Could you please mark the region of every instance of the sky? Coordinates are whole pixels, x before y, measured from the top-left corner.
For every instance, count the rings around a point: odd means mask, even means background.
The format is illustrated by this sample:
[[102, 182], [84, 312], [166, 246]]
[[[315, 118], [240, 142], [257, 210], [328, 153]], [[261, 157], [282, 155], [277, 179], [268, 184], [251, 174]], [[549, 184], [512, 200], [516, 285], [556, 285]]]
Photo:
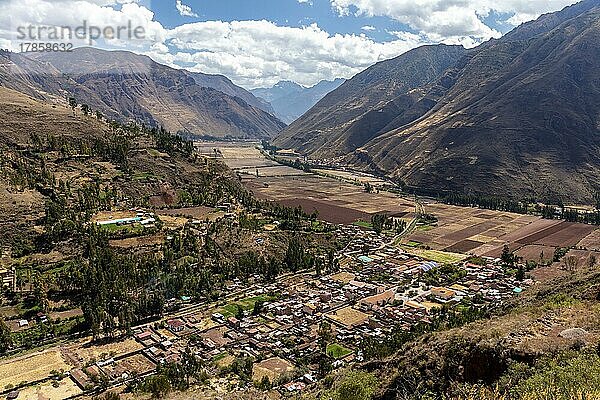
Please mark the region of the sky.
[[[0, 48], [20, 52], [27, 43], [72, 43], [75, 47], [92, 45], [100, 48], [126, 50], [147, 55], [156, 61], [177, 68], [184, 68], [196, 72], [225, 75], [235, 83], [248, 89], [272, 86], [282, 80], [289, 80], [310, 87], [323, 79], [349, 78], [377, 62], [394, 57], [421, 45], [443, 43], [473, 47], [492, 38], [497, 38], [522, 23], [536, 18], [543, 13], [557, 11], [578, 1], [571, 0], [153, 0], [0, 0]], [[68, 27], [74, 30], [85, 25], [81, 38], [55, 35], [58, 27]], [[50, 35], [54, 26], [55, 36]], [[130, 33], [139, 28], [136, 35]], [[97, 28], [100, 34], [90, 28]]]

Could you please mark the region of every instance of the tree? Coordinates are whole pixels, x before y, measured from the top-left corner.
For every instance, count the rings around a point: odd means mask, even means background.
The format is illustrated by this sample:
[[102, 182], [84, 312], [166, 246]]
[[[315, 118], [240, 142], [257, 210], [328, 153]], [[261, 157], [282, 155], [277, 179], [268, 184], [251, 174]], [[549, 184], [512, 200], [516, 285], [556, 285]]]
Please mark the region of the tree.
[[12, 344], [12, 340], [11, 331], [2, 318], [0, 316], [0, 354], [4, 353], [9, 349]]
[[518, 265], [517, 269], [516, 278], [517, 281], [523, 281], [525, 278], [525, 270], [523, 266], [522, 265]]
[[325, 353], [327, 346], [332, 339], [333, 335], [331, 325], [328, 321], [323, 321], [320, 325], [318, 331], [318, 344], [321, 352]]
[[146, 379], [145, 387], [147, 392], [151, 393], [153, 398], [160, 398], [168, 394], [171, 390], [171, 385], [168, 378], [162, 374], [158, 375], [152, 376]]
[[344, 379], [337, 389], [335, 399], [344, 400], [368, 400], [372, 398], [378, 385], [378, 381], [373, 375], [366, 372], [358, 371], [352, 371]]
[[114, 391], [108, 391], [100, 398], [103, 400], [120, 400], [120, 397], [118, 393]]
[[327, 347], [333, 338], [333, 334], [331, 325], [328, 321], [324, 321], [319, 325], [318, 334], [318, 340], [319, 352], [317, 356], [318, 360], [318, 373], [321, 378], [325, 377], [332, 369], [332, 365], [330, 357], [327, 354]]
[[237, 318], [238, 320], [242, 320], [244, 317], [244, 311], [242, 307], [238, 306], [236, 307], [236, 311], [235, 318]]
[[308, 261], [306, 256], [304, 247], [301, 242], [297, 237], [293, 237], [289, 242], [285, 257], [284, 262], [290, 271], [295, 272], [306, 268]]
[[588, 266], [590, 269], [596, 266], [597, 260], [596, 256], [592, 254], [588, 259]]
[[576, 269], [578, 264], [578, 258], [572, 255], [571, 256], [567, 256], [564, 261], [565, 267], [566, 270], [570, 272], [575, 272]]
[[71, 97], [68, 99], [69, 105], [73, 111], [74, 112], [78, 105], [77, 100], [75, 98]]
[[254, 305], [252, 314], [255, 316], [260, 314], [264, 307], [264, 303], [266, 303], [262, 300], [257, 300]]
[[82, 104], [81, 107], [82, 111], [86, 116], [90, 114], [91, 114], [91, 108], [86, 104]]
[[34, 284], [34, 296], [36, 304], [43, 312], [48, 312], [49, 308], [48, 292], [47, 285], [42, 278], [37, 278]]
[[390, 227], [391, 223], [390, 224], [390, 219], [387, 214], [376, 214], [372, 216], [371, 221], [373, 228], [374, 231], [379, 234], [385, 229]]
[[270, 381], [268, 376], [265, 375], [257, 385], [256, 385], [258, 389], [265, 391], [270, 390], [272, 387], [272, 385]]
[[510, 251], [509, 245], [505, 245], [502, 252], [501, 259], [503, 263], [507, 266], [514, 266], [515, 260], [514, 254]]

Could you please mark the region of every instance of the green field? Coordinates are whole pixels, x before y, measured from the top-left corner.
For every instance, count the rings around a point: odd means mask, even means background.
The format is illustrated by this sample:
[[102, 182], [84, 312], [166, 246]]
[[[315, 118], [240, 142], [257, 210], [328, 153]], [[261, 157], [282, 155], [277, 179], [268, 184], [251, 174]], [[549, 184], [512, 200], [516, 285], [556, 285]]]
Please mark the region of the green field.
[[326, 349], [326, 352], [328, 356], [333, 358], [335, 359], [339, 359], [344, 357], [353, 352], [353, 351], [338, 344], [329, 344]]
[[358, 226], [363, 228], [372, 229], [372, 224], [369, 222], [367, 222], [359, 220], [359, 221], [354, 222], [353, 225]]
[[120, 225], [114, 224], [102, 225], [101, 228], [106, 230], [111, 233], [115, 233], [126, 232], [133, 235], [142, 235], [144, 231], [144, 227], [138, 223], [133, 224], [129, 224], [118, 226]]
[[250, 311], [254, 309], [256, 302], [260, 301], [267, 302], [276, 300], [278, 296], [261, 295], [263, 296], [257, 296], [244, 299], [234, 302], [228, 304], [222, 307], [218, 312], [225, 316], [225, 318], [237, 315], [238, 309], [242, 309], [244, 311]]

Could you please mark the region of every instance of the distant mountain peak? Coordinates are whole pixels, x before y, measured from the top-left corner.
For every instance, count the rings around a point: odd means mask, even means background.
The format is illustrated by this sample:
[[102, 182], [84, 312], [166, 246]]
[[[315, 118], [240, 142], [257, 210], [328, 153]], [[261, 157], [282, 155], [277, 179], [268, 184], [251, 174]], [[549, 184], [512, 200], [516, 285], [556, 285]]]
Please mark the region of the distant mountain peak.
[[287, 123], [291, 123], [307, 111], [328, 93], [340, 86], [346, 80], [342, 78], [338, 78], [333, 81], [328, 81], [324, 80], [311, 87], [305, 87], [295, 82], [289, 81], [281, 81], [270, 88], [261, 88], [250, 90], [254, 95], [269, 102], [273, 108], [277, 117]]

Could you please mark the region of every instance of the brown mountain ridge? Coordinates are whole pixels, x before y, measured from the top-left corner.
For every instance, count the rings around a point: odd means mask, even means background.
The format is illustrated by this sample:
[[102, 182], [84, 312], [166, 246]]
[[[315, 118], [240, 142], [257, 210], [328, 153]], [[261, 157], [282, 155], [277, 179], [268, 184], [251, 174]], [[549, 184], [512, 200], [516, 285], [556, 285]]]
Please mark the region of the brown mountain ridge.
[[[493, 40], [470, 50], [457, 50], [458, 56], [449, 61], [445, 69], [435, 74], [423, 74], [423, 68], [394, 70], [381, 63], [371, 68], [371, 73], [382, 69], [387, 87], [403, 74], [408, 74], [410, 81], [420, 84], [394, 97], [378, 96], [379, 102], [362, 103], [355, 109], [347, 105], [361, 101], [362, 95], [347, 88], [382, 86], [378, 79], [364, 83], [368, 70], [344, 84], [302, 117], [299, 121], [317, 121], [310, 129], [294, 123], [274, 141], [279, 147], [293, 147], [316, 158], [337, 158], [357, 167], [383, 172], [410, 186], [434, 193], [452, 192], [517, 198], [534, 197], [541, 200], [558, 200], [589, 203], [600, 188], [600, 46], [600, 0], [588, 0], [523, 25], [499, 40]], [[437, 54], [448, 46], [435, 46], [403, 54], [395, 63], [425, 65], [431, 61], [424, 54]], [[324, 106], [340, 109], [337, 120], [329, 125], [320, 120]]]
[[266, 105], [250, 93], [234, 85], [224, 77], [212, 76], [174, 69], [155, 62], [148, 57], [122, 51], [107, 51], [91, 48], [79, 48], [69, 53], [29, 53], [25, 54], [3, 53], [0, 69], [0, 81], [2, 85], [42, 99], [53, 97], [73, 97], [112, 118], [133, 120], [148, 124], [160, 124], [170, 131], [218, 137], [262, 139], [271, 137], [286, 126], [281, 121], [259, 107]]

